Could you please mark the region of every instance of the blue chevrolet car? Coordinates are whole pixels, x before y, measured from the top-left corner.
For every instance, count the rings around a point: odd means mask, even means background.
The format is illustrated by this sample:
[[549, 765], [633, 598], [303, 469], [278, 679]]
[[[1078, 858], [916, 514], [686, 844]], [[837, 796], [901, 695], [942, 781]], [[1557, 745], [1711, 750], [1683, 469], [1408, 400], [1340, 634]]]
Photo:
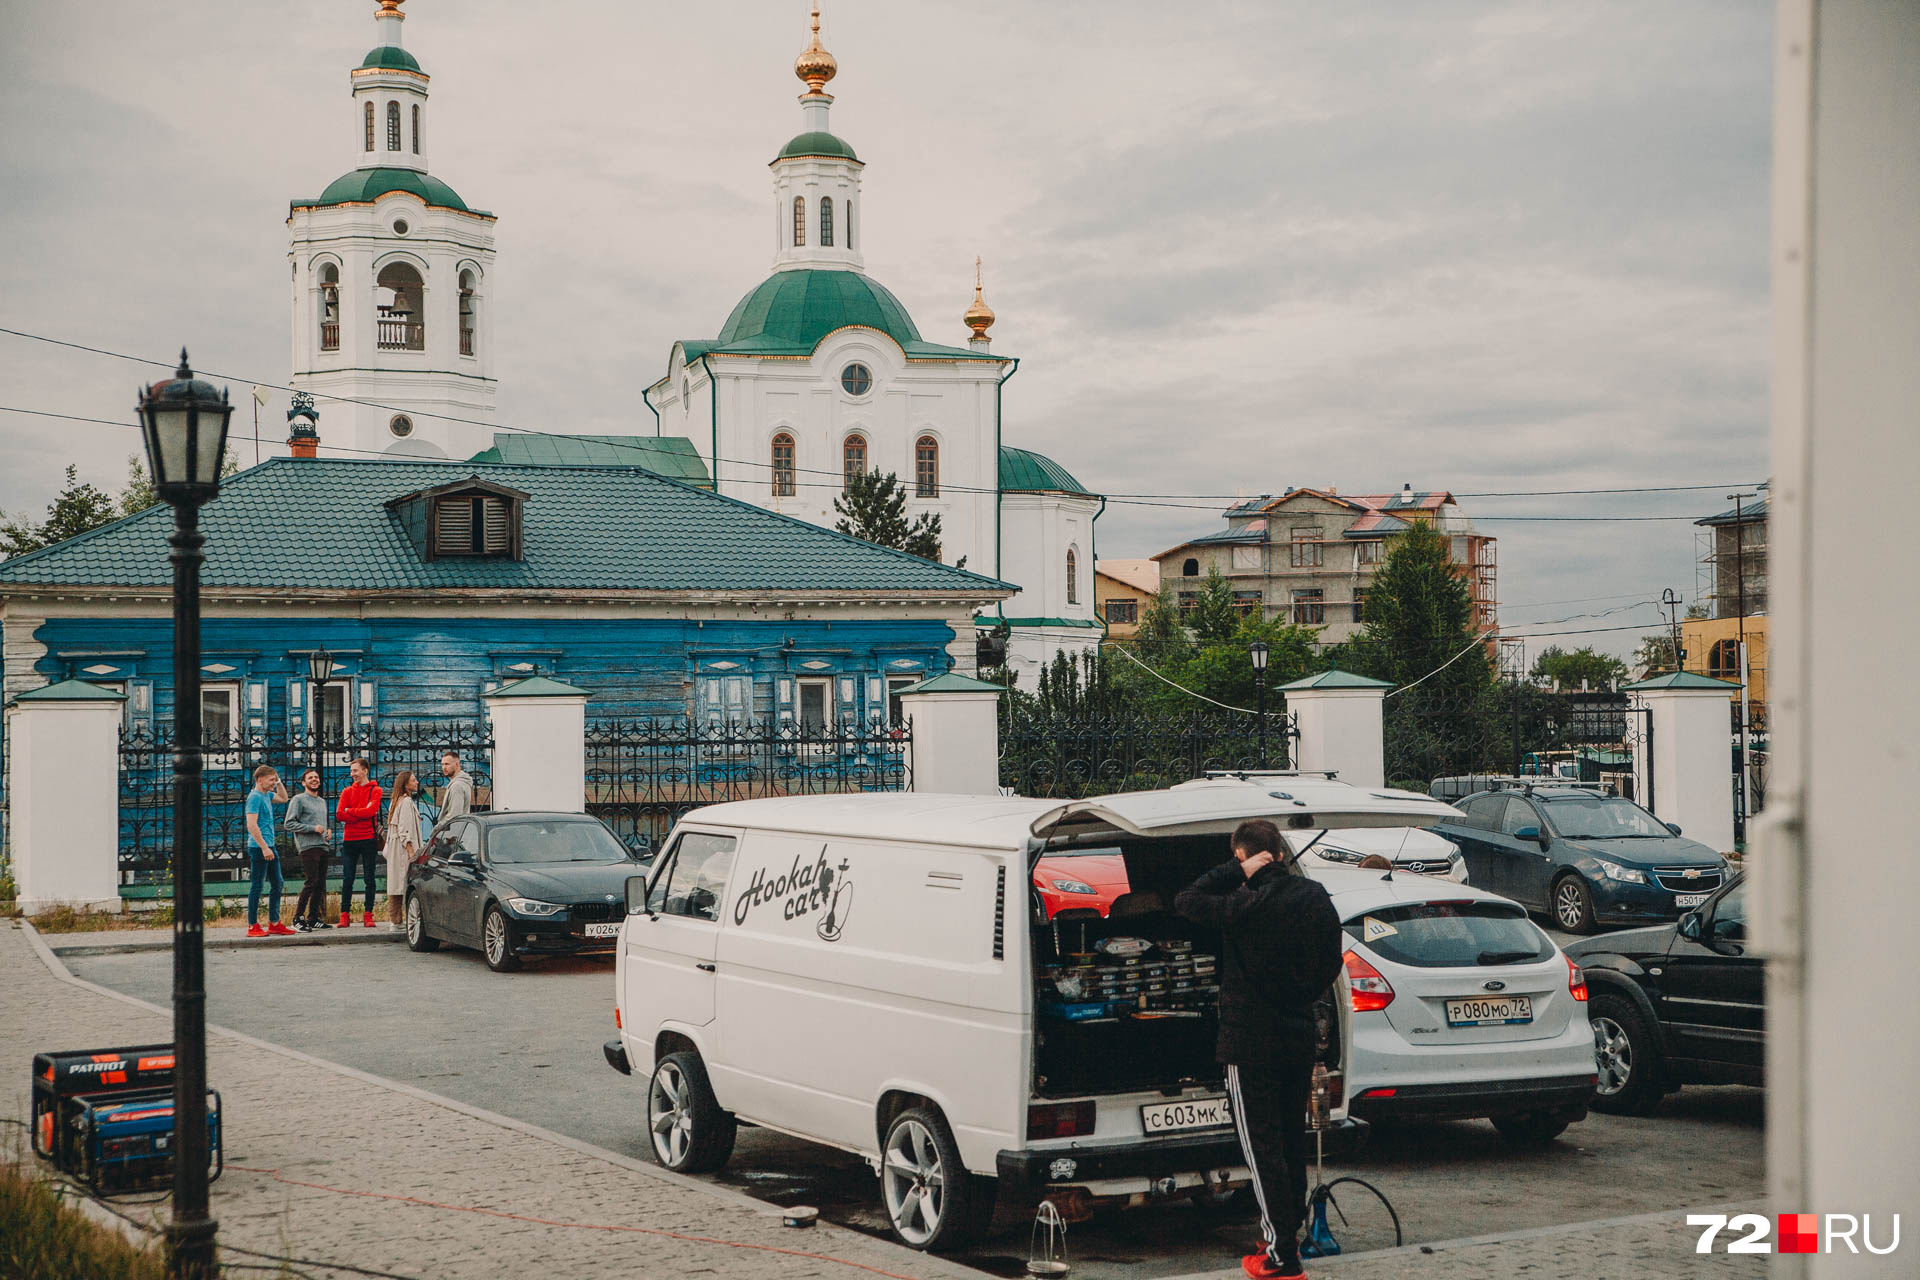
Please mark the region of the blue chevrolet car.
[[1467, 866], [1469, 883], [1548, 914], [1560, 929], [1589, 934], [1600, 923], [1640, 924], [1671, 921], [1702, 904], [1726, 879], [1728, 864], [1713, 848], [1682, 837], [1679, 827], [1664, 823], [1632, 801], [1584, 788], [1559, 786], [1482, 792], [1456, 803], [1465, 817], [1431, 828], [1459, 845]]

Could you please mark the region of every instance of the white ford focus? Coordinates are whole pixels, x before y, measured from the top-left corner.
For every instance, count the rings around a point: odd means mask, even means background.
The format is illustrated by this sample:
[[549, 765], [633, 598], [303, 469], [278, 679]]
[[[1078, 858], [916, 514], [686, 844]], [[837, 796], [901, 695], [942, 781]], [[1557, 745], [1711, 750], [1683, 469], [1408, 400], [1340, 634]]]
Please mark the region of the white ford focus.
[[1347, 935], [1345, 963], [1351, 990], [1353, 1041], [1347, 1084], [1353, 1113], [1374, 1121], [1416, 1117], [1489, 1118], [1504, 1137], [1521, 1142], [1549, 1142], [1586, 1114], [1596, 1070], [1584, 975], [1517, 904], [1469, 886], [1400, 871], [1303, 868], [1328, 888]]

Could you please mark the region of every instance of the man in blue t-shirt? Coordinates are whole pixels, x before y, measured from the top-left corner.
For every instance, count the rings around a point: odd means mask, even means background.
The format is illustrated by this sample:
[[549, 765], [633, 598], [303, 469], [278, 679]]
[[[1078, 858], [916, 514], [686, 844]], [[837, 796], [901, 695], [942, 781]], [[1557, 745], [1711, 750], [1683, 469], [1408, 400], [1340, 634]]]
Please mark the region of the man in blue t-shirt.
[[[253, 787], [247, 798], [244, 809], [250, 876], [248, 905], [249, 937], [290, 936], [295, 932], [279, 922], [284, 877], [275, 846], [276, 835], [273, 801], [287, 801], [288, 795], [273, 766], [262, 764], [253, 771]], [[258, 921], [258, 907], [264, 879], [269, 887], [268, 927], [263, 928]]]

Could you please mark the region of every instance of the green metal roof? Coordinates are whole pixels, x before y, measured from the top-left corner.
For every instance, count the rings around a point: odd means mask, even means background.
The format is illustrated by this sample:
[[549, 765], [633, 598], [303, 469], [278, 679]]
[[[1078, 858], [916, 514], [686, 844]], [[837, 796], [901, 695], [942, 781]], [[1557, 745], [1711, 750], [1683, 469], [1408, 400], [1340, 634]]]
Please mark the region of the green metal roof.
[[919, 682], [896, 691], [901, 696], [925, 693], [1004, 693], [1005, 687], [955, 673], [948, 672]]
[[[202, 580], [209, 589], [402, 591], [470, 588], [513, 591], [976, 592], [1005, 597], [1013, 588], [984, 576], [878, 546], [633, 467], [536, 467], [468, 462], [321, 458], [269, 460], [229, 478], [201, 516], [208, 554]], [[161, 505], [45, 549], [0, 562], [0, 592], [19, 586], [167, 588], [173, 581], [167, 552], [172, 510]], [[386, 504], [420, 491], [475, 479], [528, 493], [523, 522], [524, 560], [463, 557], [423, 560], [403, 525], [406, 503], [390, 510]]]
[[397, 191], [412, 194], [431, 207], [440, 207], [489, 216], [486, 211], [470, 209], [450, 186], [427, 173], [403, 168], [376, 167], [352, 170], [329, 184], [319, 198], [290, 201], [293, 208], [323, 207], [348, 203], [369, 203], [387, 194]]
[[1367, 690], [1394, 688], [1392, 682], [1374, 679], [1335, 669], [1288, 683], [1278, 687], [1282, 690], [1344, 689]]
[[391, 45], [382, 45], [371, 50], [360, 65], [361, 69], [397, 69], [417, 72], [421, 71], [420, 65], [413, 55], [403, 48]]
[[681, 437], [606, 435], [567, 436], [527, 432], [496, 432], [492, 447], [473, 456], [475, 462], [549, 466], [634, 466], [705, 488], [713, 488], [707, 467], [691, 440]]
[[1664, 689], [1705, 690], [1728, 692], [1741, 688], [1737, 682], [1729, 682], [1690, 672], [1681, 671], [1662, 675], [1622, 686], [1624, 691], [1643, 691]]
[[1041, 454], [1008, 446], [1001, 446], [998, 458], [998, 486], [1002, 492], [1063, 492], [1091, 496], [1090, 492], [1062, 466]]
[[16, 702], [123, 702], [126, 698], [124, 693], [77, 679], [68, 679], [20, 693], [11, 701]]
[[1100, 623], [1087, 619], [1075, 619], [1053, 616], [1028, 616], [1026, 617], [1006, 617], [993, 619], [993, 621], [1002, 622], [1013, 628], [1071, 628], [1094, 629], [1099, 628]]
[[750, 291], [733, 309], [717, 339], [682, 341], [685, 358], [690, 361], [705, 353], [755, 355], [810, 355], [824, 338], [842, 328], [859, 325], [888, 335], [909, 357], [1001, 361], [1006, 358], [966, 349], [925, 342], [903, 304], [887, 289], [860, 272], [845, 269], [813, 268], [778, 271]]
[[822, 156], [843, 158], [859, 163], [857, 156], [849, 144], [832, 133], [824, 131], [808, 131], [797, 135], [781, 149], [776, 159], [809, 156]]
[[487, 698], [588, 697], [592, 696], [590, 691], [543, 676], [532, 676], [513, 681], [487, 694]]

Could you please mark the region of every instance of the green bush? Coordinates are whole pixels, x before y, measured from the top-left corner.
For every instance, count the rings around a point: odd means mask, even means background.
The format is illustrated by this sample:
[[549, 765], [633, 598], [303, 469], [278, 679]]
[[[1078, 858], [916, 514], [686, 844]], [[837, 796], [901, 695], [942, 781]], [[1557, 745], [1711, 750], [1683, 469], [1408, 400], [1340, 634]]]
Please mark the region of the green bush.
[[164, 1280], [166, 1269], [162, 1252], [157, 1244], [135, 1245], [117, 1230], [100, 1224], [62, 1201], [53, 1187], [20, 1164], [0, 1163], [0, 1274], [12, 1280]]

